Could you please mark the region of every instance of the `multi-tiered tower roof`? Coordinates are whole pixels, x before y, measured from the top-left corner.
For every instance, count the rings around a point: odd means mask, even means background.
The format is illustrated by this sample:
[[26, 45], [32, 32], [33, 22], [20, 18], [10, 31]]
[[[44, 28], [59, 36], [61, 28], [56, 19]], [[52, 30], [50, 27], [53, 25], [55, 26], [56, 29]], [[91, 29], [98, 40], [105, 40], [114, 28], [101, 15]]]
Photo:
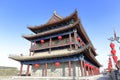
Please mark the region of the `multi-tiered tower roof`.
[[[82, 76], [99, 74], [99, 67], [101, 66], [99, 62], [96, 60], [95, 56], [97, 55], [95, 51], [95, 49], [92, 44], [81, 23], [80, 18], [79, 20], [77, 11], [75, 11], [69, 16], [64, 18], [60, 16], [55, 12], [48, 22], [45, 24], [37, 26], [29, 26], [28, 29], [29, 29], [35, 34], [29, 35], [23, 35], [24, 38], [31, 42], [30, 53], [28, 56], [23, 56], [25, 55], [18, 56], [10, 55], [9, 57], [21, 63], [21, 65], [28, 65], [27, 71], [26, 74], [27, 76], [29, 73], [29, 66], [32, 66], [32, 70], [36, 70], [36, 66], [38, 71], [39, 70], [41, 75], [38, 76], [49, 76], [55, 73], [48, 71], [50, 70], [57, 67], [56, 72], [62, 74], [58, 75], [55, 76]], [[30, 74], [36, 74], [38, 73], [34, 72]], [[60, 71], [64, 69], [64, 71], [60, 72]], [[76, 72], [76, 70], [79, 70], [79, 72]], [[67, 67], [69, 69], [66, 71]], [[72, 70], [75, 68], [75, 71]], [[21, 71], [20, 74], [22, 74]], [[73, 73], [74, 71], [75, 75]], [[44, 68], [44, 72], [43, 70]], [[54, 64], [56, 65], [53, 65]], [[67, 65], [69, 66], [66, 66]]]

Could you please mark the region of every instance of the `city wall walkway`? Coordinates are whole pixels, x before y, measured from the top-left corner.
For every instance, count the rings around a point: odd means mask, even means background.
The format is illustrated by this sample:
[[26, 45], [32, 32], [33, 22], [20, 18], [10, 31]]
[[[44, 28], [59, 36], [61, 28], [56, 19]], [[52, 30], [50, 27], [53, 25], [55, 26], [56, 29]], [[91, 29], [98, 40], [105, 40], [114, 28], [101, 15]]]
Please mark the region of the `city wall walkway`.
[[82, 77], [38, 77], [24, 76], [12, 76], [10, 77], [11, 76], [4, 77], [6, 76], [2, 77], [4, 76], [0, 76], [0, 80], [113, 80], [107, 75], [103, 76], [105, 75], [96, 75], [98, 76], [94, 76]]

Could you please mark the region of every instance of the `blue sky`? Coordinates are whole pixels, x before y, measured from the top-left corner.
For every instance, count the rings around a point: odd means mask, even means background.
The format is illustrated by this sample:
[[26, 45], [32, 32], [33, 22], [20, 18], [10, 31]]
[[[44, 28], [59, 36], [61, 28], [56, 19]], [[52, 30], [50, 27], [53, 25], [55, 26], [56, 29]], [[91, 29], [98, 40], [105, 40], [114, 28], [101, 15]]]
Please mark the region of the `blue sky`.
[[[33, 26], [43, 24], [47, 22], [53, 14], [53, 11], [56, 10], [58, 14], [64, 17], [68, 16], [76, 9], [78, 10], [78, 14], [87, 33], [95, 48], [96, 48], [96, 52], [98, 53], [97, 60], [104, 66], [100, 69], [102, 70], [107, 67], [108, 61], [108, 54], [110, 54], [110, 46], [109, 48], [110, 41], [106, 40], [110, 37], [113, 36], [113, 30], [116, 30], [117, 35], [119, 36], [120, 34], [120, 4], [119, 6], [120, 1], [118, 0], [58, 0], [60, 1], [56, 0], [0, 0], [0, 46], [0, 66], [14, 66], [19, 68], [19, 63], [10, 59], [8, 59], [8, 55], [10, 54], [14, 54], [18, 55], [22, 53], [26, 55], [30, 53], [29, 52], [30, 42], [21, 37], [24, 34], [29, 34], [33, 33], [31, 31], [27, 29], [27, 26], [31, 25]], [[118, 57], [120, 57], [120, 52], [118, 48], [119, 48], [120, 44], [119, 44], [115, 42], [117, 53]]]

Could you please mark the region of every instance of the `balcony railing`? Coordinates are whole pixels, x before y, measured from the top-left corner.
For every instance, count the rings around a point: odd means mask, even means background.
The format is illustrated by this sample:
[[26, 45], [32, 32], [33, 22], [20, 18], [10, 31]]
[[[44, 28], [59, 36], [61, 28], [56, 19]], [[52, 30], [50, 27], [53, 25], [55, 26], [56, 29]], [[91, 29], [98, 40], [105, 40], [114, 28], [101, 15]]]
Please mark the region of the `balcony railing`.
[[75, 44], [73, 41], [72, 43], [68, 42], [70, 43], [58, 44], [53, 44], [55, 45], [41, 47], [37, 46], [32, 46], [30, 50], [30, 51], [34, 51], [39, 50], [52, 48], [65, 46], [72, 44], [71, 45]]
[[73, 38], [75, 37], [70, 37], [72, 38], [71, 41], [72, 39], [71, 43], [69, 38], [63, 38], [62, 40], [52, 39], [51, 43], [50, 41], [46, 41], [45, 43], [37, 43], [36, 45], [32, 45], [30, 51], [35, 51], [45, 49], [50, 49], [58, 47], [62, 47], [75, 44], [78, 46], [79, 49], [82, 45], [80, 44], [81, 43], [77, 41]]

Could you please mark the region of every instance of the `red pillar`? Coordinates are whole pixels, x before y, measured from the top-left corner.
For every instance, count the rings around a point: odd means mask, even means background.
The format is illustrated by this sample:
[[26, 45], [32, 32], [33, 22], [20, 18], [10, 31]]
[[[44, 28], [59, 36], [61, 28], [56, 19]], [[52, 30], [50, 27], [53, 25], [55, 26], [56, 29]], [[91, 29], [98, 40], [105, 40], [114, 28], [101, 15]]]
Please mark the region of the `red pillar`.
[[100, 74], [100, 69], [98, 67], [98, 74]]
[[96, 69], [97, 74], [98, 76], [98, 69]]
[[93, 66], [93, 75], [95, 75], [95, 71]]
[[88, 74], [90, 77], [90, 68], [88, 64]]
[[93, 75], [92, 66], [91, 68], [91, 77]]
[[69, 60], [68, 64], [69, 72], [69, 76], [71, 76], [71, 61]]
[[84, 71], [84, 76], [86, 76], [86, 72], [85, 61], [83, 61]]
[[29, 71], [30, 65], [27, 65], [27, 69], [26, 76], [30, 75], [29, 74]]
[[84, 76], [83, 68], [83, 64], [82, 60], [80, 60], [80, 64], [81, 76]]
[[[29, 74], [29, 70], [30, 66], [28, 63], [27, 68], [26, 76], [30, 75]], [[30, 56], [32, 55], [30, 50], [29, 57]], [[31, 50], [32, 45], [32, 41], [31, 44], [30, 48]]]
[[92, 75], [91, 71], [92, 73], [91, 68], [91, 66], [90, 69], [90, 76]]
[[94, 75], [96, 75], [96, 68], [94, 66]]
[[98, 76], [98, 68], [96, 68], [96, 73]]
[[45, 67], [45, 76], [47, 76], [47, 74], [48, 64], [46, 62]]
[[74, 37], [75, 43], [75, 49], [78, 49], [77, 42], [77, 31], [75, 29], [74, 33]]
[[22, 74], [23, 64], [21, 64], [20, 71], [20, 77]]
[[70, 46], [70, 52], [72, 49], [72, 44], [71, 46], [72, 40], [71, 34], [69, 34]]
[[95, 73], [97, 76], [97, 69], [95, 67]]
[[51, 53], [51, 48], [52, 42], [52, 38], [50, 38], [49, 45], [50, 49], [49, 47], [49, 53]]
[[94, 75], [94, 72], [92, 67], [91, 70], [91, 74]]

